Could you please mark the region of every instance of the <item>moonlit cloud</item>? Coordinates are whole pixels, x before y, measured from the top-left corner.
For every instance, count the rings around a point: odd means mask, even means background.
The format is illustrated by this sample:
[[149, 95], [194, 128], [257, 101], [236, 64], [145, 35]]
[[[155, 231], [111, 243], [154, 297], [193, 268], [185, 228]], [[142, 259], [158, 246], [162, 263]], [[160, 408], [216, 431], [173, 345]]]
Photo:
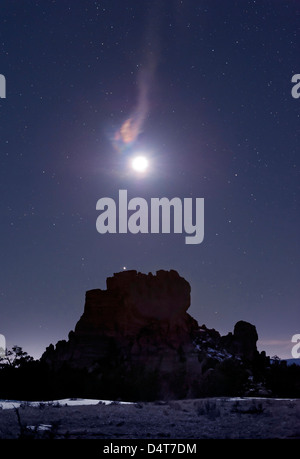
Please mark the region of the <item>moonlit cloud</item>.
[[119, 130], [115, 134], [114, 141], [120, 151], [123, 147], [134, 143], [143, 130], [144, 124], [150, 110], [149, 95], [152, 85], [154, 77], [156, 65], [156, 59], [151, 54], [151, 58], [148, 61], [146, 66], [140, 70], [138, 77], [138, 92], [137, 103], [129, 117], [125, 120]]
[[114, 135], [114, 144], [119, 151], [123, 151], [127, 147], [134, 144], [137, 140], [139, 136], [143, 131], [145, 122], [151, 110], [150, 95], [154, 82], [158, 60], [160, 45], [160, 30], [162, 14], [161, 11], [161, 4], [154, 2], [151, 6], [145, 31], [144, 37], [142, 37], [142, 48], [145, 58], [142, 63], [137, 63], [138, 70], [137, 79], [137, 98], [136, 103], [131, 112], [121, 126]]

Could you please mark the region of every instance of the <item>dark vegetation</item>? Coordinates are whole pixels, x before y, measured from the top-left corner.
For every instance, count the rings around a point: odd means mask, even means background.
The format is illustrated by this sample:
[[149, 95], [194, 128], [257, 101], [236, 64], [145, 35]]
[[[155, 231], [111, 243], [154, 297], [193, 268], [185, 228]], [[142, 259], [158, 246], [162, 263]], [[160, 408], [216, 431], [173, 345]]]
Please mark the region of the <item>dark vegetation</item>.
[[139, 401], [151, 401], [159, 399], [176, 399], [221, 396], [264, 396], [286, 398], [300, 398], [300, 366], [295, 364], [288, 366], [285, 361], [271, 360], [262, 353], [258, 354], [251, 363], [232, 358], [219, 361], [212, 359], [208, 359], [201, 381], [195, 381], [193, 392], [187, 392], [181, 381], [185, 381], [183, 375], [172, 375], [172, 381], [168, 380], [166, 386], [173, 389], [167, 393], [163, 392], [164, 382], [162, 376], [154, 372], [148, 372], [143, 368], [133, 368], [125, 373], [121, 361], [100, 362], [96, 369], [92, 371], [73, 369], [64, 364], [59, 370], [53, 371], [41, 360], [35, 360], [31, 357], [18, 346], [14, 346], [12, 350], [7, 352], [6, 356], [0, 359], [0, 399], [29, 400], [51, 400], [74, 397], [104, 399]]

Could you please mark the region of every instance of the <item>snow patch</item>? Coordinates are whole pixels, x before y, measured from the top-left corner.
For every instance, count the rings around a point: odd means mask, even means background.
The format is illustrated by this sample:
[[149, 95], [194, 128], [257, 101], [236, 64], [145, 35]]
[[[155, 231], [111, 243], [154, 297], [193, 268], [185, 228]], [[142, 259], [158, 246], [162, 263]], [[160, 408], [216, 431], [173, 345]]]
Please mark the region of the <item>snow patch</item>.
[[48, 401], [24, 401], [4, 400], [0, 400], [0, 409], [11, 409], [23, 407], [28, 406], [32, 407], [55, 406], [75, 406], [92, 405], [103, 404], [107, 405], [116, 404], [134, 404], [131, 402], [114, 401], [106, 400], [91, 399], [71, 398], [58, 400]]

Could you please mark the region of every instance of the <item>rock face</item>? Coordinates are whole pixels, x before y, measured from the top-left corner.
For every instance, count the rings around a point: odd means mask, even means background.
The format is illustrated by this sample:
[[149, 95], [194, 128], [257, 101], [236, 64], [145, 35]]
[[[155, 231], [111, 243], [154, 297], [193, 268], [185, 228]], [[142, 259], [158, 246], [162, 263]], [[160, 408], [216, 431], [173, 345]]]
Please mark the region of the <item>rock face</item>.
[[151, 273], [147, 275], [134, 271], [123, 271], [107, 279], [107, 290], [92, 290], [87, 292], [84, 313], [74, 329], [77, 334], [92, 333], [109, 335], [130, 336], [135, 335], [144, 326], [156, 321], [172, 329], [177, 325], [183, 325], [182, 320], [186, 319], [186, 312], [190, 305], [190, 285], [186, 280], [179, 276], [176, 271], [158, 271], [154, 277]]
[[233, 334], [231, 333], [224, 337], [222, 337], [222, 343], [231, 353], [235, 355], [240, 356], [249, 361], [252, 361], [255, 357], [257, 353], [256, 343], [258, 339], [257, 331], [255, 326], [247, 322], [243, 321], [238, 321], [235, 325]]
[[56, 372], [63, 367], [86, 370], [95, 376], [99, 388], [115, 385], [117, 380], [123, 386], [119, 389], [122, 397], [122, 389], [141, 391], [141, 398], [152, 398], [147, 394], [153, 390], [153, 398], [181, 398], [201, 393], [201, 389], [207, 377], [219, 362], [235, 355], [240, 359], [245, 357], [251, 360], [256, 352], [257, 333], [254, 326], [242, 321], [237, 323], [233, 333], [221, 338], [217, 331], [199, 325], [187, 312], [190, 305], [190, 297], [191, 289], [189, 283], [174, 270], [166, 271], [160, 270], [155, 274], [143, 274], [136, 271], [122, 271], [107, 279], [107, 290], [96, 289], [86, 292], [84, 311], [74, 330], [69, 333], [69, 341], [59, 341], [56, 346], [50, 345], [40, 359]]

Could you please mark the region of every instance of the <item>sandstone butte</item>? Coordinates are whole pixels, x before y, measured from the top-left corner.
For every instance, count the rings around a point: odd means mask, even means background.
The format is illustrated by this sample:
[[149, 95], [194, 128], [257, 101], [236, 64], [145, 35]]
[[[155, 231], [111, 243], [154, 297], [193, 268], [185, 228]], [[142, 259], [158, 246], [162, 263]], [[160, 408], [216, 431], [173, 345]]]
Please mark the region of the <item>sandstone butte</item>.
[[174, 386], [181, 384], [184, 396], [192, 396], [195, 388], [199, 387], [218, 362], [232, 358], [250, 363], [258, 354], [256, 343], [258, 338], [255, 326], [244, 321], [237, 322], [232, 333], [222, 337], [215, 329], [209, 329], [204, 325], [200, 326], [187, 312], [191, 302], [191, 288], [189, 283], [174, 270], [145, 274], [132, 270], [116, 273], [106, 281], [107, 290], [95, 289], [86, 292], [84, 311], [73, 331], [69, 333], [68, 340], [59, 341], [56, 346], [50, 345], [41, 358], [52, 370], [57, 370], [65, 364], [71, 368], [86, 369], [90, 372], [97, 372], [101, 380], [101, 372], [114, 371], [133, 374], [135, 369], [138, 373], [157, 374], [164, 392], [174, 392]]

